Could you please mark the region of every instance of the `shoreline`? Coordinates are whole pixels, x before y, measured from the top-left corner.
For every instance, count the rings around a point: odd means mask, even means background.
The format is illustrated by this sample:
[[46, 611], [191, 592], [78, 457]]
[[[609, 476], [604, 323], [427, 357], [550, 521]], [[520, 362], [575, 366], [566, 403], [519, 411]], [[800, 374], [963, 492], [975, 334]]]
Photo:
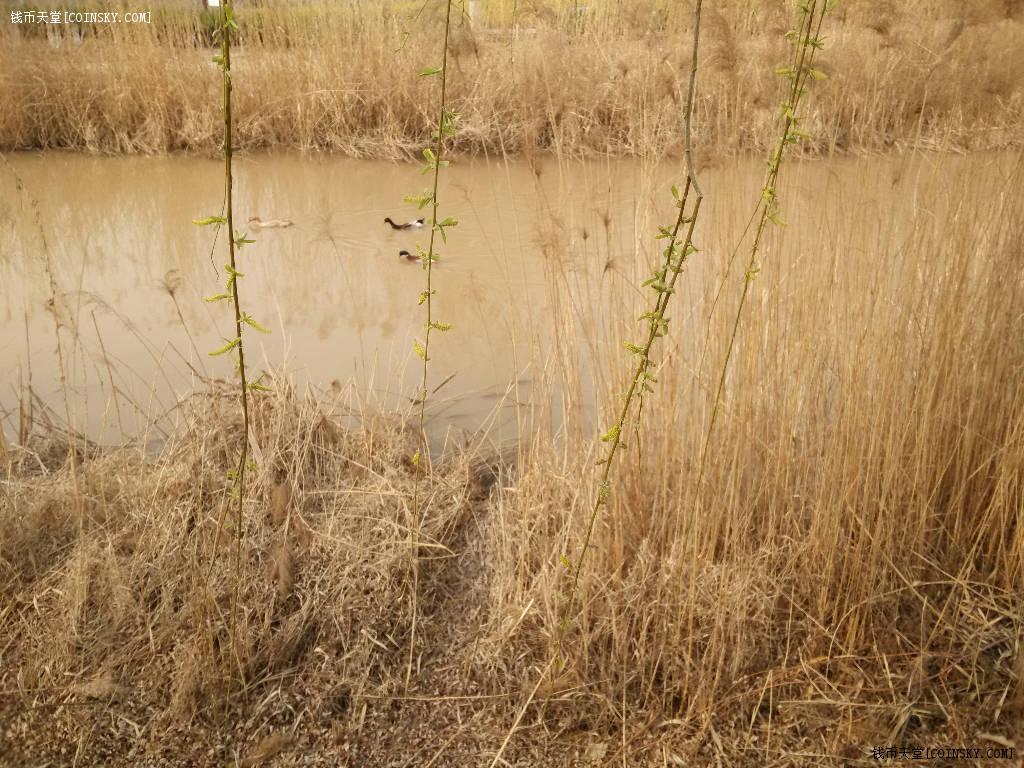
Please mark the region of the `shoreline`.
[[[452, 151], [463, 156], [529, 156], [539, 152], [564, 157], [668, 157], [681, 155], [681, 78], [689, 56], [685, 14], [665, 16], [654, 30], [644, 15], [625, 22], [610, 4], [584, 28], [574, 29], [568, 16], [539, 16], [529, 21], [532, 34], [513, 34], [510, 28], [458, 27], [453, 39], [452, 104], [462, 118]], [[1024, 11], [917, 9], [877, 13], [858, 7], [838, 12], [806, 120], [805, 154], [871, 154], [908, 146], [956, 151], [1020, 148], [1024, 127]], [[61, 38], [25, 39], [8, 25], [0, 30], [0, 69], [9, 74], [0, 81], [0, 144], [6, 151], [62, 149], [115, 155], [185, 153], [215, 157], [218, 151], [218, 75], [207, 48], [194, 45], [195, 19], [179, 13], [152, 25], [96, 25], [96, 35], [78, 43]], [[422, 105], [427, 93], [415, 63], [431, 59], [432, 28], [405, 28], [402, 15], [363, 13], [355, 24], [343, 13], [316, 8], [282, 10], [266, 28], [240, 45], [235, 74], [235, 129], [237, 150], [309, 150], [367, 159], [400, 160], [417, 156], [431, 135], [431, 117]], [[787, 54], [779, 8], [709, 10], [694, 121], [694, 148], [710, 154], [764, 153], [771, 146], [781, 84], [773, 69]]]

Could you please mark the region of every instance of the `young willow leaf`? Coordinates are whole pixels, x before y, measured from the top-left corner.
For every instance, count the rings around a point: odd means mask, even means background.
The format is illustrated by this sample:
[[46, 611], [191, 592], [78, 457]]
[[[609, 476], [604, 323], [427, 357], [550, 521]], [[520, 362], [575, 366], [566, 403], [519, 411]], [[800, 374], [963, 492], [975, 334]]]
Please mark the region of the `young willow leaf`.
[[212, 356], [216, 356], [224, 354], [234, 349], [241, 342], [237, 337], [234, 339], [229, 341], [222, 347], [216, 350], [209, 352], [208, 355]]
[[600, 438], [602, 442], [610, 442], [615, 440], [619, 437], [621, 430], [620, 425], [614, 425], [604, 434]]
[[628, 342], [624, 342], [624, 348], [633, 354], [644, 357], [645, 353], [643, 348], [635, 344]]
[[404, 196], [404, 202], [417, 205], [417, 208], [421, 210], [433, 201], [433, 193], [428, 190], [421, 195]]
[[242, 313], [242, 320], [245, 324], [262, 333], [271, 333], [270, 329], [263, 326], [246, 313]]
[[227, 220], [225, 217], [219, 216], [212, 216], [201, 219], [192, 220], [192, 223], [198, 226], [206, 226], [214, 224], [225, 224]]

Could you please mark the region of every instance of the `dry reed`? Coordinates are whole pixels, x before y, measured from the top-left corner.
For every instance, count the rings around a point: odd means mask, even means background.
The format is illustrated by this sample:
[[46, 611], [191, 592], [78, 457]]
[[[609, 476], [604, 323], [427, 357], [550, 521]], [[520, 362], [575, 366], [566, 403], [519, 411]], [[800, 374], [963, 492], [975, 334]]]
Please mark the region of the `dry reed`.
[[[463, 117], [453, 149], [461, 153], [554, 150], [570, 155], [681, 153], [681, 77], [688, 69], [690, 29], [685, 7], [652, 1], [591, 0], [577, 20], [570, 4], [520, 3], [514, 26], [507, 2], [472, 23], [463, 16], [453, 30], [453, 109]], [[1019, 3], [919, 0], [909, 3], [848, 2], [839, 4], [821, 64], [831, 78], [817, 86], [806, 128], [815, 138], [803, 150], [867, 153], [896, 147], [986, 149], [1019, 146], [1024, 124], [1024, 16]], [[322, 149], [357, 157], [408, 158], [428, 143], [435, 121], [419, 64], [433, 57], [438, 31], [432, 6], [416, 18], [415, 6], [374, 1], [345, 6], [309, 5], [239, 9], [241, 34], [235, 91], [238, 149]], [[81, 41], [72, 27], [5, 24], [0, 28], [0, 149], [69, 149], [106, 153], [219, 152], [218, 90], [211, 74], [209, 26], [198, 11], [186, 7], [160, 10], [151, 25], [95, 25]], [[772, 65], [786, 58], [782, 35], [790, 18], [784, 3], [727, 2], [710, 11], [701, 66], [704, 89], [695, 110], [695, 145], [707, 152], [767, 151], [774, 139], [776, 111]]]

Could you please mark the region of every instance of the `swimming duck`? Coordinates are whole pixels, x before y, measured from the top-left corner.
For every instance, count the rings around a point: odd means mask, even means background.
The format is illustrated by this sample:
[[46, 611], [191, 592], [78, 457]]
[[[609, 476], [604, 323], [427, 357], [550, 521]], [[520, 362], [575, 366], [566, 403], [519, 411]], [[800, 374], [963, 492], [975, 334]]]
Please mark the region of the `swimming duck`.
[[421, 258], [418, 256], [413, 254], [408, 251], [403, 249], [399, 253], [399, 257], [404, 261], [412, 263], [421, 262]]
[[395, 223], [390, 217], [387, 217], [383, 220], [394, 230], [405, 230], [423, 228], [425, 219], [421, 218], [407, 222], [408, 223], [399, 224]]
[[286, 219], [273, 219], [265, 221], [262, 220], [258, 217], [254, 216], [249, 219], [249, 223], [252, 227], [261, 229], [270, 228], [285, 228], [293, 226], [294, 222]]

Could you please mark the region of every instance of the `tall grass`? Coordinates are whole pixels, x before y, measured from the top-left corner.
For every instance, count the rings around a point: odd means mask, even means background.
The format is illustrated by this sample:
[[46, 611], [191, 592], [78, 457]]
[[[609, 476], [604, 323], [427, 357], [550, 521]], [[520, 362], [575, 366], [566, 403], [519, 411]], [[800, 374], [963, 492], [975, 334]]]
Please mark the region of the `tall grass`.
[[[77, 469], [79, 452], [74, 433], [74, 423], [66, 364], [67, 358], [61, 332], [61, 317], [57, 303], [61, 292], [43, 221], [40, 203], [26, 187], [23, 179], [11, 165], [6, 156], [0, 155], [4, 170], [12, 177], [22, 205], [22, 211], [28, 214], [39, 238], [39, 248], [48, 290], [48, 306], [52, 320], [57, 368], [65, 421], [69, 436], [66, 442], [67, 462], [71, 475], [74, 489], [73, 502], [76, 507], [80, 528], [82, 524], [81, 497]], [[31, 403], [26, 410], [31, 413]]]
[[[528, 708], [554, 669], [556, 681], [565, 668], [565, 634], [574, 615], [581, 577], [593, 537], [599, 514], [607, 504], [612, 491], [611, 474], [617, 452], [626, 447], [622, 437], [629, 418], [636, 419], [635, 433], [639, 439], [645, 393], [653, 391], [657, 380], [652, 374], [652, 351], [656, 340], [668, 334], [669, 319], [666, 315], [671, 297], [689, 256], [697, 250], [693, 245], [693, 237], [703, 197], [694, 168], [692, 138], [692, 114], [697, 77], [702, 1], [694, 0], [692, 58], [684, 116], [686, 144], [686, 178], [683, 192], [673, 185], [672, 194], [677, 212], [673, 225], [659, 227], [658, 239], [668, 239], [663, 259], [643, 285], [652, 289], [655, 297], [653, 307], [642, 314], [638, 320], [647, 323], [646, 341], [641, 346], [628, 341], [625, 346], [637, 359], [615, 423], [600, 439], [609, 446], [598, 463], [602, 468], [578, 554], [574, 562], [563, 554], [560, 561], [571, 574], [569, 586], [563, 597], [557, 645], [537, 676], [537, 680], [490, 763], [491, 768], [498, 765]], [[691, 190], [694, 196], [687, 216]], [[637, 411], [633, 417], [634, 402]]]
[[[690, 35], [688, 14], [672, 3], [593, 0], [580, 17], [569, 4], [519, 3], [514, 26], [510, 3], [473, 24], [460, 15], [452, 32], [452, 66], [459, 76], [450, 93], [451, 106], [464, 117], [453, 151], [498, 153], [555, 149], [573, 156], [658, 152], [682, 155], [680, 74], [688, 68], [683, 43]], [[833, 23], [835, 51], [824, 54], [823, 65], [833, 76], [818, 88], [818, 109], [807, 115], [808, 153], [836, 150], [863, 153], [902, 147], [977, 149], [1020, 146], [1024, 73], [1021, 8], [996, 2], [960, 3], [917, 0], [906, 3], [847, 2], [839, 4]], [[357, 157], [398, 158], [416, 155], [434, 128], [434, 115], [423, 105], [418, 84], [419, 63], [432, 57], [442, 8], [432, 1], [421, 25], [412, 21], [418, 6], [376, 2], [242, 8], [237, 69], [245, 75], [235, 92], [236, 144], [242, 151], [269, 148], [325, 149]], [[65, 29], [49, 30], [7, 23], [0, 27], [0, 148], [65, 148], [107, 153], [191, 151], [212, 155], [219, 153], [219, 94], [208, 78], [210, 49], [199, 10], [181, 7], [147, 25], [99, 25], [80, 43]], [[772, 74], [763, 62], [782, 60], [788, 17], [785, 3], [725, 2], [708, 11], [702, 96], [695, 107], [699, 166], [711, 155], [748, 150], [768, 153], [776, 139]]]
[[[841, 192], [836, 207], [821, 207], [818, 190], [787, 187], [789, 229], [811, 226], [817, 233], [809, 242], [788, 231], [768, 235], [775, 273], [761, 272], [746, 304], [703, 484], [697, 482], [702, 445], [739, 298], [731, 293], [713, 323], [709, 372], [697, 378], [691, 365], [701, 346], [683, 343], [681, 355], [662, 369], [644, 444], [645, 472], [624, 475], [596, 531], [581, 580], [580, 640], [567, 648], [570, 673], [541, 689], [540, 704], [575, 720], [608, 722], [610, 706], [626, 689], [631, 713], [648, 706], [677, 723], [677, 734], [696, 749], [708, 727], [728, 728], [722, 759], [777, 758], [796, 722], [811, 721], [829, 756], [857, 757], [860, 745], [946, 728], [967, 738], [974, 728], [1006, 735], [1014, 716], [997, 702], [1021, 688], [1007, 676], [1019, 661], [1022, 620], [1020, 539], [1022, 418], [1019, 270], [1021, 205], [1011, 191], [1024, 170], [1018, 157], [985, 211], [967, 171], [936, 185], [912, 210], [907, 232], [858, 257], [836, 233], [836, 222], [873, 194]], [[557, 452], [539, 438], [513, 492], [498, 497], [487, 549], [497, 575], [491, 583], [493, 651], [522, 659], [520, 670], [544, 666], [561, 616], [562, 551], [586, 527], [586, 498], [571, 479], [588, 472], [599, 455], [584, 441]], [[708, 313], [714, 286], [698, 292], [697, 318]], [[617, 412], [619, 386], [608, 390], [604, 413]], [[986, 715], [962, 710], [963, 696], [981, 702]], [[971, 605], [986, 606], [964, 626]], [[729, 198], [722, 206], [745, 207], [743, 199]]]
[[[778, 190], [780, 170], [787, 148], [808, 136], [799, 129], [802, 118], [801, 107], [810, 82], [826, 78], [825, 74], [814, 67], [815, 56], [824, 46], [822, 27], [828, 7], [826, 0], [807, 0], [797, 5], [797, 27], [787, 32], [785, 37], [793, 47], [791, 63], [776, 70], [790, 82], [788, 92], [781, 105], [782, 121], [781, 135], [768, 161], [768, 168], [758, 203], [751, 218], [754, 225], [749, 257], [744, 270], [743, 283], [712, 405], [700, 456], [695, 490], [699, 497], [707, 466], [708, 453], [712, 443], [726, 380], [745, 305], [750, 294], [751, 286], [760, 270], [758, 259], [763, 237], [770, 223], [782, 227]], [[687, 654], [692, 657], [694, 646], [694, 616], [692, 612], [686, 634], [689, 639]], [[695, 602], [697, 593], [697, 578], [690, 578], [688, 594], [690, 602]], [[683, 687], [683, 697], [690, 693], [690, 680], [688, 676]], [[698, 549], [694, 538], [694, 558], [698, 557]]]
[[[643, 415], [645, 394], [654, 392], [657, 378], [650, 372], [657, 366], [651, 357], [656, 340], [668, 335], [670, 323], [667, 311], [678, 280], [690, 256], [697, 251], [693, 239], [703, 198], [693, 162], [692, 116], [698, 71], [698, 59], [702, 2], [695, 0], [693, 32], [692, 57], [684, 116], [686, 143], [686, 178], [682, 192], [674, 185], [671, 190], [677, 214], [673, 223], [659, 227], [658, 240], [667, 240], [662, 260], [641, 286], [651, 289], [655, 298], [653, 306], [637, 318], [648, 325], [644, 344], [625, 343], [625, 347], [637, 360], [616, 421], [600, 438], [609, 447], [599, 463], [602, 469], [590, 517], [587, 523], [579, 555], [575, 562], [567, 561], [573, 573], [562, 622], [569, 621], [575, 607], [580, 577], [600, 510], [607, 503], [611, 490], [611, 471], [618, 451], [625, 448], [624, 433], [636, 403], [635, 434], [640, 439], [640, 425]], [[638, 461], [638, 470], [643, 471], [642, 463]]]
[[787, 32], [786, 37], [793, 47], [793, 56], [789, 65], [778, 70], [791, 84], [782, 105], [782, 133], [768, 160], [768, 169], [758, 202], [750, 219], [754, 226], [750, 252], [744, 271], [743, 286], [729, 338], [729, 343], [715, 393], [700, 462], [697, 486], [702, 482], [709, 447], [713, 438], [732, 351], [735, 345], [744, 306], [749, 296], [751, 286], [760, 270], [758, 259], [762, 239], [768, 225], [784, 226], [778, 195], [779, 174], [786, 149], [809, 136], [798, 128], [802, 119], [800, 108], [810, 82], [827, 78], [826, 74], [814, 66], [815, 55], [825, 46], [821, 31], [828, 3], [811, 0], [799, 5], [799, 27]]

